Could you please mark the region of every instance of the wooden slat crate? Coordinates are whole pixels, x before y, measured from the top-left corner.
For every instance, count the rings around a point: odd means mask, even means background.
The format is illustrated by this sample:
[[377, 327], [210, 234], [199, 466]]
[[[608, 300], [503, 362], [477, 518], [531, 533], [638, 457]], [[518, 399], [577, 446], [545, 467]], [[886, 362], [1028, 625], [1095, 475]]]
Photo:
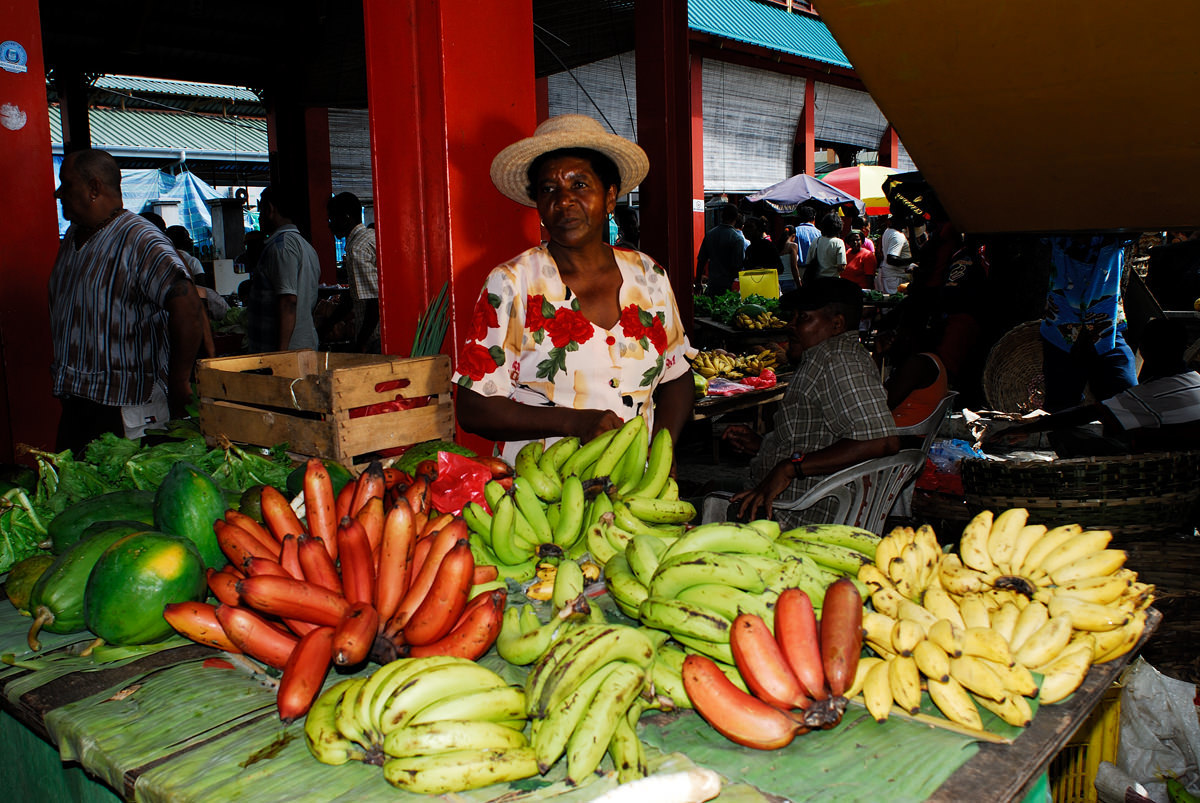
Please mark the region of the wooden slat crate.
[[[434, 439], [451, 439], [454, 431], [448, 356], [409, 358], [299, 350], [200, 360], [198, 367], [201, 430], [211, 446], [223, 435], [231, 441], [269, 447], [287, 441], [290, 451], [303, 455], [334, 459], [346, 466], [363, 465], [375, 452]], [[396, 399], [419, 399], [430, 397], [426, 406], [352, 418], [350, 410]]]

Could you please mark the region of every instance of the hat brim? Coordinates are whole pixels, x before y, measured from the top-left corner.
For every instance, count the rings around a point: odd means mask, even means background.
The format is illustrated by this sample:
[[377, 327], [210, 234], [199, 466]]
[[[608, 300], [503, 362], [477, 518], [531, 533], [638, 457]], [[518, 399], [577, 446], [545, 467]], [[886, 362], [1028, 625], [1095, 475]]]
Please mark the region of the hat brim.
[[536, 158], [551, 151], [567, 148], [588, 148], [603, 154], [612, 160], [618, 169], [621, 181], [616, 195], [624, 196], [638, 186], [648, 173], [649, 161], [645, 151], [638, 145], [620, 136], [603, 132], [575, 131], [556, 131], [523, 139], [503, 149], [494, 159], [490, 171], [491, 179], [498, 190], [507, 197], [525, 206], [536, 207], [536, 203], [529, 195], [528, 168]]

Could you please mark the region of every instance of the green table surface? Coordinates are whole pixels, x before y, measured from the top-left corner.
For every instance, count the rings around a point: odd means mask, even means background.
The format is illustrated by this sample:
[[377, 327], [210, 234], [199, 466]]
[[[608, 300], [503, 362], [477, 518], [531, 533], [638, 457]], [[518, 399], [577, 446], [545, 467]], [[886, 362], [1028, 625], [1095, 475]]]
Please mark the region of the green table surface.
[[[34, 656], [24, 644], [29, 619], [0, 604], [0, 699], [6, 711], [58, 750], [64, 762], [75, 762], [125, 799], [144, 801], [392, 801], [415, 797], [388, 785], [379, 768], [353, 763], [335, 768], [315, 762], [305, 746], [301, 721], [285, 727], [276, 716], [273, 693], [248, 670], [222, 667], [219, 652], [175, 638], [153, 651], [103, 663], [69, 654], [72, 646], [86, 642], [87, 635], [43, 637], [43, 651]], [[698, 764], [718, 771], [727, 781], [719, 801], [777, 800], [898, 801], [982, 799], [1019, 801], [1082, 722], [1126, 661], [1121, 659], [1093, 669], [1083, 687], [1069, 702], [1040, 709], [1032, 727], [1009, 745], [981, 744], [953, 732], [894, 718], [881, 725], [853, 704], [838, 728], [799, 736], [787, 749], [759, 752], [729, 743], [693, 712], [645, 715], [638, 726], [653, 771], [665, 772]], [[547, 776], [448, 797], [460, 801], [586, 801], [615, 785], [615, 776], [609, 771], [580, 788], [568, 788], [562, 761]], [[525, 673], [491, 653], [481, 661], [516, 683]]]

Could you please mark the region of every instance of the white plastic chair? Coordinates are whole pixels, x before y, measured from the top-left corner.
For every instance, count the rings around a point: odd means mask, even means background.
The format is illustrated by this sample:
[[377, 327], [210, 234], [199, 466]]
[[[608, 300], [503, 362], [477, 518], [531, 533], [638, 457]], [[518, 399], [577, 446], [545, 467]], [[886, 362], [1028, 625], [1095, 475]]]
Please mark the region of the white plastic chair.
[[[904, 427], [897, 427], [897, 435], [903, 438], [923, 437], [922, 443], [919, 448], [923, 457], [927, 457], [933, 443], [949, 413], [953, 400], [957, 395], [957, 391], [948, 391], [932, 413], [919, 423]], [[912, 477], [912, 481], [904, 486], [899, 494], [891, 513], [896, 516], [911, 517], [915, 478], [921, 471], [919, 467]]]
[[[773, 511], [799, 511], [808, 509], [820, 501], [829, 498], [836, 499], [836, 508], [827, 518], [827, 523], [848, 524], [881, 534], [884, 523], [902, 488], [924, 464], [925, 456], [920, 449], [907, 449], [890, 456], [868, 460], [841, 470], [827, 477], [797, 500], [786, 502], [775, 501]], [[702, 522], [726, 520], [731, 492], [715, 492], [704, 499], [702, 507]]]

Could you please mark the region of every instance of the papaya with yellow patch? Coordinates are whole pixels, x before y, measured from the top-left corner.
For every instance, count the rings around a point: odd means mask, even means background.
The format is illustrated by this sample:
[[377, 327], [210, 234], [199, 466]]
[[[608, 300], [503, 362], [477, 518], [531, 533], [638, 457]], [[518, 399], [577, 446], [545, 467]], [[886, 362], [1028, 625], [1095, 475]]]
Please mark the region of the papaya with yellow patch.
[[130, 534], [114, 543], [100, 556], [89, 577], [84, 597], [84, 614], [87, 628], [110, 644], [135, 645], [159, 641], [173, 634], [174, 630], [163, 617], [163, 609], [170, 603], [202, 600], [206, 593], [205, 564], [195, 544], [186, 537], [151, 531]]

